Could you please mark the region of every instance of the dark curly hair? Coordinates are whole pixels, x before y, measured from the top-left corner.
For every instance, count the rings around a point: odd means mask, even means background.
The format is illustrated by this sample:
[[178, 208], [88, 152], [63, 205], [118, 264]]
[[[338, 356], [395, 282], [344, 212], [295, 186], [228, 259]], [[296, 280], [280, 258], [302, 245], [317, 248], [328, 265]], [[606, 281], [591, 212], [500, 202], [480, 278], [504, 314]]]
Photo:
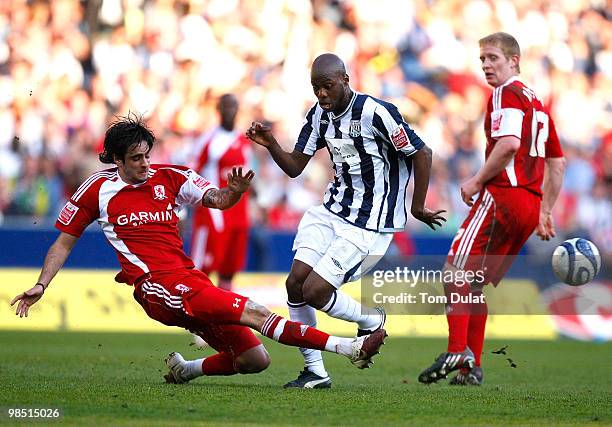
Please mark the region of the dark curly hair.
[[104, 151], [99, 154], [99, 158], [102, 163], [113, 164], [116, 157], [124, 161], [125, 155], [133, 146], [140, 144], [144, 140], [148, 146], [148, 151], [150, 151], [155, 141], [155, 137], [153, 133], [144, 123], [142, 117], [134, 113], [128, 112], [128, 116], [118, 116], [116, 121], [112, 123], [105, 133], [104, 144]]

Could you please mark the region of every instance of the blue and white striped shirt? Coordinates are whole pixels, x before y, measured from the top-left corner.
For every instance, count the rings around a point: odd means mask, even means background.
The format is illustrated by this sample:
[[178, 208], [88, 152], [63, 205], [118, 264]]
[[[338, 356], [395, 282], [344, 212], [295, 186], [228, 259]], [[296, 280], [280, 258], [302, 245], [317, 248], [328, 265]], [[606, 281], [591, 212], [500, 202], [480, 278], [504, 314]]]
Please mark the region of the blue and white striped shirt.
[[407, 219], [405, 202], [406, 190], [412, 169], [412, 159], [409, 157], [425, 145], [403, 119], [397, 108], [393, 105], [365, 94], [355, 92], [345, 111], [337, 116], [330, 112], [325, 112], [317, 103], [309, 110], [295, 146], [296, 150], [311, 156], [319, 149], [326, 147], [330, 155], [335, 173], [334, 180], [329, 184], [324, 197], [324, 206], [331, 212], [360, 228], [382, 232], [392, 232], [404, 230]]

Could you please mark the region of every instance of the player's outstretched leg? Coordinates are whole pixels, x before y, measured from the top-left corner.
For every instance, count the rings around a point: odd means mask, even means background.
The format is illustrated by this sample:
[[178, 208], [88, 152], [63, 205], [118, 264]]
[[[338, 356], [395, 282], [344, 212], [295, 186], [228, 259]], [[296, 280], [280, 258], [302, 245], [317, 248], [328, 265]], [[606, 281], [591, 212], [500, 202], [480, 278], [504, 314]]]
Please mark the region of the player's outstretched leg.
[[[304, 298], [309, 304], [335, 318], [358, 323], [357, 337], [369, 335], [376, 331], [383, 329], [386, 321], [386, 312], [381, 308], [370, 308], [362, 306], [361, 304], [346, 294], [336, 289], [329, 283], [314, 271], [309, 275], [304, 287]], [[365, 360], [356, 365], [361, 368], [369, 366], [371, 360]]]
[[386, 313], [380, 308], [371, 308], [363, 306], [357, 301], [335, 287], [317, 273], [317, 272], [312, 271], [309, 275], [304, 284], [303, 294], [305, 302], [311, 306], [326, 313], [330, 316], [338, 319], [357, 323], [358, 329], [358, 335], [366, 335], [383, 328], [386, 320]]
[[246, 303], [240, 320], [242, 324], [257, 330], [269, 338], [286, 345], [328, 351], [346, 356], [360, 369], [369, 368], [372, 363], [371, 358], [380, 352], [379, 350], [388, 334], [384, 329], [379, 329], [371, 334], [355, 338], [344, 338], [332, 336], [317, 329], [297, 322], [293, 322], [271, 312], [266, 308], [249, 300]]

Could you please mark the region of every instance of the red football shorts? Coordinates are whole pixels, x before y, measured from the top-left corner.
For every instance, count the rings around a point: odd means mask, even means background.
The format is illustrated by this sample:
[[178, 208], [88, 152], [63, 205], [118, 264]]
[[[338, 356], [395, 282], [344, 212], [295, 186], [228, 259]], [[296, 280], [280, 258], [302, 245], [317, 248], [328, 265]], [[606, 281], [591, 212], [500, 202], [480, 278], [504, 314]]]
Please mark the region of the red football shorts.
[[248, 245], [248, 229], [238, 229], [228, 228], [219, 232], [211, 221], [205, 220], [203, 221], [194, 222], [191, 247], [191, 256], [197, 268], [209, 274], [213, 272], [223, 275], [232, 275], [243, 270], [245, 265]]
[[485, 278], [483, 284], [493, 282], [496, 286], [508, 270], [521, 248], [533, 232], [538, 224], [541, 200], [538, 196], [522, 188], [503, 188], [492, 186], [487, 186], [472, 207], [467, 217], [459, 229], [453, 241], [446, 262], [461, 270], [472, 271], [482, 271]]
[[220, 352], [230, 352], [236, 357], [251, 348], [261, 344], [261, 342], [248, 327], [238, 324], [248, 298], [236, 293], [217, 288], [204, 273], [194, 269], [153, 272], [150, 277], [135, 286], [134, 297], [151, 318], [169, 326], [177, 326], [188, 330], [201, 336], [211, 347]]

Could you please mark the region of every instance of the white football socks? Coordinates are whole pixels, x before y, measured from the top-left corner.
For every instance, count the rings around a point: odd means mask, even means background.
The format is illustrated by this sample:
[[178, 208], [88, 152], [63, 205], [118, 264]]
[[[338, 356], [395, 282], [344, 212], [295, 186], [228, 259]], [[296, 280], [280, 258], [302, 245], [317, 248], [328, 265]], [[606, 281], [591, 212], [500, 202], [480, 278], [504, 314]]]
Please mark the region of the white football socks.
[[352, 298], [339, 290], [335, 290], [330, 300], [321, 310], [325, 312], [329, 315], [335, 318], [358, 323], [359, 329], [371, 330], [375, 329], [381, 324], [381, 315], [377, 310], [363, 306]]
[[328, 340], [325, 346], [326, 351], [332, 352], [343, 355], [348, 357], [352, 357], [352, 344], [354, 341], [354, 339], [348, 338], [344, 338], [333, 336], [329, 336]]
[[[316, 327], [316, 310], [304, 302], [300, 303], [293, 303], [288, 301], [289, 316], [290, 320], [298, 322], [312, 327]], [[299, 349], [303, 356], [305, 364], [309, 371], [321, 377], [327, 377], [328, 374], [324, 366], [321, 350], [309, 349], [300, 347]]]
[[182, 374], [183, 377], [190, 380], [199, 377], [203, 375], [202, 365], [204, 358], [192, 360], [186, 360], [184, 366]]

